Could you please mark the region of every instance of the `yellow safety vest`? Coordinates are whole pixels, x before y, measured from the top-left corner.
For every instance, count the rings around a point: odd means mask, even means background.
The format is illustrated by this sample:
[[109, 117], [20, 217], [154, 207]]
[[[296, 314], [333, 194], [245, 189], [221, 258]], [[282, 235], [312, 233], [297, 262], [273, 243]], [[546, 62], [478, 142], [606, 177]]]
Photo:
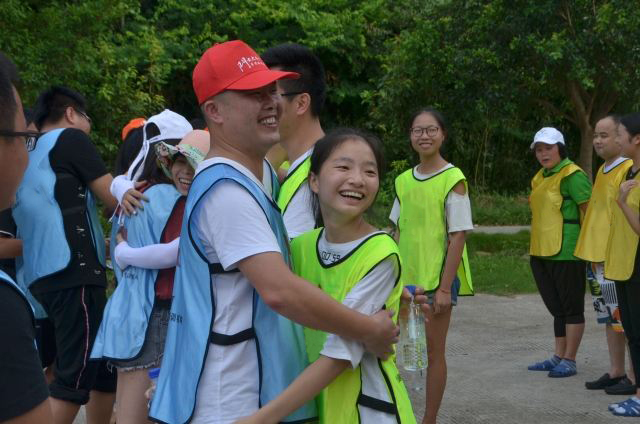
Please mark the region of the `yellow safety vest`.
[[530, 240], [530, 256], [548, 257], [556, 255], [561, 250], [562, 244], [564, 220], [561, 211], [562, 204], [564, 200], [560, 190], [560, 185], [563, 179], [576, 172], [583, 172], [580, 167], [570, 161], [556, 173], [547, 177], [543, 176], [543, 168], [534, 177], [531, 182], [532, 190], [529, 200], [532, 214]]
[[310, 155], [291, 172], [290, 172], [282, 183], [280, 189], [277, 203], [283, 215], [295, 194], [307, 180], [310, 169]]
[[574, 254], [577, 258], [592, 262], [604, 262], [606, 254], [607, 241], [609, 237], [612, 209], [618, 206], [614, 204], [618, 194], [619, 186], [633, 162], [629, 159], [625, 159], [607, 172], [604, 172], [604, 164], [600, 167], [596, 176], [589, 205], [582, 224], [579, 237]]
[[[385, 259], [392, 258], [397, 261], [400, 269], [400, 259], [397, 246], [391, 237], [383, 233], [377, 233], [367, 238], [349, 254], [337, 262], [324, 266], [319, 257], [318, 244], [323, 228], [319, 228], [308, 232], [294, 239], [291, 245], [294, 271], [300, 276], [313, 283], [338, 302], [342, 302], [346, 296], [360, 280]], [[398, 423], [416, 423], [408, 394], [395, 363], [395, 355], [385, 360], [378, 360], [380, 375], [387, 390], [389, 401], [363, 395], [361, 391], [361, 367], [345, 370], [328, 386], [322, 392], [317, 399], [320, 418], [320, 423], [333, 424], [351, 424], [360, 422], [358, 404], [395, 415]], [[318, 358], [327, 337], [326, 332], [305, 328], [305, 340], [309, 359], [312, 363]], [[397, 320], [400, 297], [403, 287], [398, 278], [385, 304], [385, 308], [395, 311], [394, 320]]]
[[[395, 192], [400, 205], [400, 214], [397, 225], [401, 235], [398, 244], [403, 263], [403, 280], [408, 284], [419, 285], [429, 292], [439, 287], [441, 274], [444, 267], [448, 245], [448, 237], [445, 206], [446, 198], [456, 184], [462, 181], [467, 186], [465, 177], [459, 168], [453, 167], [445, 170], [436, 175], [424, 180], [416, 179], [411, 168], [397, 177], [395, 181]], [[457, 271], [457, 276], [461, 283], [459, 296], [474, 295], [473, 286], [465, 243], [461, 262]]]
[[[638, 248], [639, 237], [631, 227], [620, 207], [616, 204], [613, 208], [611, 229], [609, 235], [605, 260], [605, 269], [604, 274], [607, 279], [618, 281], [626, 281], [632, 276], [635, 264], [636, 253]], [[640, 208], [640, 188], [635, 187], [631, 190], [627, 198], [627, 203], [633, 210], [638, 211]], [[640, 173], [634, 177], [634, 180], [640, 181]], [[623, 177], [621, 182], [626, 181]]]

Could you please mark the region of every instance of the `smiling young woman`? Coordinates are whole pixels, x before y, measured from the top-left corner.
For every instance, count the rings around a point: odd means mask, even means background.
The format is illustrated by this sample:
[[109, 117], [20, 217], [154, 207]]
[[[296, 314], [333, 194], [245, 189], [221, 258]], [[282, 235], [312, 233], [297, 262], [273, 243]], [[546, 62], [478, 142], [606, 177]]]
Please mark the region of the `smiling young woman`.
[[419, 286], [424, 289], [432, 308], [426, 313], [427, 319], [426, 329], [428, 349], [428, 363], [426, 384], [427, 394], [424, 424], [435, 424], [446, 385], [447, 367], [445, 355], [446, 341], [452, 310], [451, 306], [456, 304], [458, 295], [473, 295], [473, 289], [465, 244], [466, 231], [472, 230], [471, 211], [466, 179], [461, 170], [445, 160], [441, 154], [441, 149], [449, 136], [445, 119], [439, 111], [431, 108], [423, 108], [414, 113], [409, 126], [410, 144], [419, 156], [420, 164], [402, 173], [395, 181], [396, 198], [390, 216], [396, 227], [400, 253], [403, 261], [403, 283]]

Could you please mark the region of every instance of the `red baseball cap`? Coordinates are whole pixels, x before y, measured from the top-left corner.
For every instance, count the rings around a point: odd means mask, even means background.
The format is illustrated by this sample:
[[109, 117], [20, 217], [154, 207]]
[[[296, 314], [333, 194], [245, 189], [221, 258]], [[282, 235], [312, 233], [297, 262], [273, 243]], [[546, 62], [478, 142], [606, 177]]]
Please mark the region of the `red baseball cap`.
[[260, 88], [282, 78], [299, 78], [299, 73], [270, 70], [255, 51], [245, 43], [239, 40], [235, 40], [213, 45], [203, 54], [193, 71], [193, 87], [199, 104], [203, 103], [209, 98], [220, 93], [225, 90], [250, 90]]

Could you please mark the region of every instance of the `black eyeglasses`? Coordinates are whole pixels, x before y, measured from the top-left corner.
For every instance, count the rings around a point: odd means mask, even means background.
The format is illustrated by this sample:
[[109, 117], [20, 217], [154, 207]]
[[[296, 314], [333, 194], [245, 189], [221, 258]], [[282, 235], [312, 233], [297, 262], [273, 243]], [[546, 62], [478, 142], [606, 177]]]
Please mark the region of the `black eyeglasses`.
[[90, 125], [92, 124], [92, 120], [86, 113], [86, 112], [79, 110], [74, 108], [75, 111], [86, 119]]
[[421, 127], [414, 127], [410, 128], [410, 130], [411, 134], [415, 137], [421, 137], [426, 131], [426, 134], [430, 137], [434, 137], [438, 134], [439, 128], [440, 127], [432, 126], [431, 126], [423, 128]]
[[279, 95], [283, 96], [292, 96], [302, 94], [306, 92], [302, 91], [296, 91], [298, 92], [294, 92], [282, 93]]
[[22, 132], [10, 131], [4, 130], [0, 130], [0, 136], [5, 137], [25, 137], [25, 144], [28, 151], [30, 151], [34, 149], [36, 145], [38, 139], [41, 133], [32, 131]]

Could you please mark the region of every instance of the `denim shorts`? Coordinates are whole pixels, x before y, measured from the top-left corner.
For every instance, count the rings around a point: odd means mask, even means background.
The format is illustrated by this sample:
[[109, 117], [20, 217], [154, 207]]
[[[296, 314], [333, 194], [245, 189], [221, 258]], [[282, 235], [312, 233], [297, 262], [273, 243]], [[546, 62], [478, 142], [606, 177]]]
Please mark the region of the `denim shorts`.
[[138, 356], [130, 360], [113, 360], [109, 363], [114, 366], [120, 371], [129, 371], [159, 367], [162, 359], [169, 320], [170, 312], [170, 301], [162, 301], [156, 300], [156, 304], [153, 309], [150, 318], [143, 346]]
[[[456, 276], [452, 283], [451, 290], [451, 305], [455, 306], [457, 303], [458, 294], [460, 289], [461, 284], [459, 278]], [[436, 290], [424, 292], [427, 297], [427, 304], [433, 304], [434, 299]]]

